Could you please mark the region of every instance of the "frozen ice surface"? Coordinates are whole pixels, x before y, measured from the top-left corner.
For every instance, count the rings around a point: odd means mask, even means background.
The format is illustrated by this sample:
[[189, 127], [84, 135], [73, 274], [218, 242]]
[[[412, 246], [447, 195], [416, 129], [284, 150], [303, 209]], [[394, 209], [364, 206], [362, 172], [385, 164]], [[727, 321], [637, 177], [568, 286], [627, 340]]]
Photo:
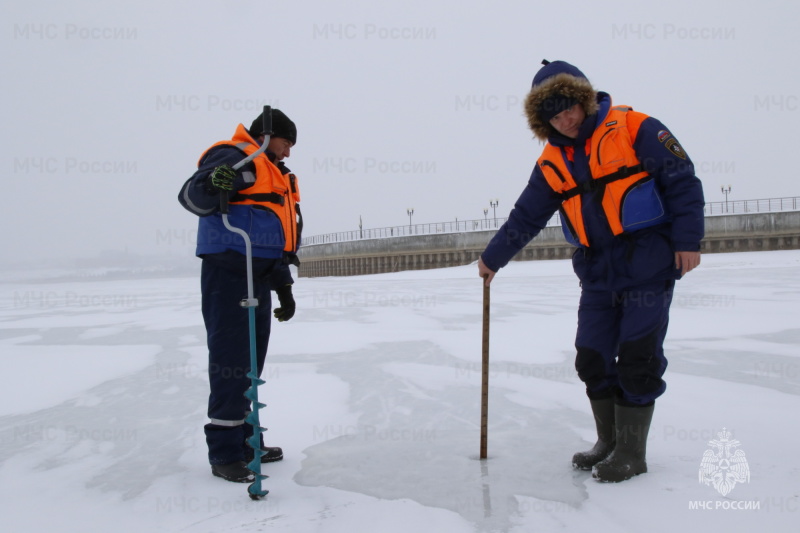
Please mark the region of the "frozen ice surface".
[[[800, 296], [800, 251], [705, 255], [701, 267], [678, 283], [666, 346], [668, 391], [658, 402], [648, 444], [649, 473], [617, 485], [600, 484], [570, 466], [571, 453], [592, 446], [594, 428], [587, 401], [572, 365], [578, 286], [567, 261], [515, 262], [499, 273], [493, 284], [488, 461], [478, 461], [481, 364], [481, 289], [475, 266], [359, 277], [300, 279], [296, 283], [297, 315], [290, 323], [275, 323], [261, 395], [269, 406], [262, 413], [268, 444], [283, 446], [286, 460], [265, 466], [267, 499], [253, 503], [242, 486], [213, 478], [206, 463], [204, 435], [207, 366], [197, 278], [94, 280], [36, 278], [37, 272], [16, 273], [0, 286], [0, 497], [4, 531], [209, 531], [593, 531], [796, 531], [800, 490], [796, 414], [800, 406], [800, 326], [796, 318]], [[725, 427], [747, 455], [751, 476], [725, 496], [698, 480], [702, 455]]]

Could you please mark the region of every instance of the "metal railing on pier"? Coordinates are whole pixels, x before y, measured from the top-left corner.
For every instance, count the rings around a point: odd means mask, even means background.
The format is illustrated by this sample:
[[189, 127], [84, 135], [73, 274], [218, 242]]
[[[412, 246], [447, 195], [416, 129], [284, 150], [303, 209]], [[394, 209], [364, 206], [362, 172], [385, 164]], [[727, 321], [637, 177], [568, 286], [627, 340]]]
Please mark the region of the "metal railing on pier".
[[[508, 219], [493, 217], [481, 219], [433, 223], [415, 224], [378, 228], [362, 229], [303, 237], [303, 245], [311, 245], [362, 240], [373, 239], [381, 239], [397, 237], [496, 230]], [[787, 197], [783, 198], [711, 202], [706, 203], [704, 210], [705, 216], [717, 216], [739, 214], [749, 214], [762, 212], [795, 211], [800, 209], [800, 197]], [[560, 226], [560, 216], [557, 212], [546, 226]]]

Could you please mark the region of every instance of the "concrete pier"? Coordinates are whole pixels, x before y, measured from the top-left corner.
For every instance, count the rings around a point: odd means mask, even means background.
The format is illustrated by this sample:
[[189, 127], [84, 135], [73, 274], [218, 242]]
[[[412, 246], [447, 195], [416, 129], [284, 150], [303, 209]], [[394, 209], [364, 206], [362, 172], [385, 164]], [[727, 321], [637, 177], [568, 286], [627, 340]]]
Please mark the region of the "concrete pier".
[[[304, 277], [359, 275], [458, 266], [475, 262], [497, 230], [477, 231], [359, 240], [303, 246], [299, 253], [301, 261], [299, 276]], [[701, 244], [702, 253], [795, 249], [800, 249], [800, 211], [789, 211], [705, 217], [705, 237]], [[563, 259], [570, 258], [575, 248], [567, 243], [560, 227], [547, 227], [517, 255], [514, 260], [532, 260]]]

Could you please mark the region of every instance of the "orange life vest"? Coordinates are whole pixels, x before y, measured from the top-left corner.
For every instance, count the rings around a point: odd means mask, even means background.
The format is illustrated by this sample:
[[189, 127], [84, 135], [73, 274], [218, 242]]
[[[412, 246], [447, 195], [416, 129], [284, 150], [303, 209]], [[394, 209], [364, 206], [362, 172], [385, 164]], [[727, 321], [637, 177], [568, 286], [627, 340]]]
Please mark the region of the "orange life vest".
[[[262, 153], [251, 162], [255, 165], [255, 181], [252, 186], [239, 191], [230, 200], [230, 204], [252, 205], [261, 208], [268, 209], [277, 215], [281, 223], [285, 238], [284, 252], [296, 253], [302, 224], [298, 219], [300, 195], [296, 176], [292, 173], [284, 174], [269, 159], [266, 154]], [[228, 141], [221, 141], [213, 145], [209, 150], [221, 145], [228, 145], [236, 147], [248, 156], [258, 150], [259, 146], [252, 138], [243, 125], [239, 124], [233, 138]]]
[[[568, 162], [573, 160], [574, 149], [570, 147], [559, 148], [548, 143], [537, 163], [545, 178], [554, 191], [562, 195], [563, 199], [561, 209], [562, 219], [573, 239], [583, 246], [590, 246], [582, 212], [582, 194], [602, 188], [602, 208], [612, 234], [616, 236], [626, 231], [632, 231], [667, 221], [660, 197], [651, 182], [647, 188], [648, 201], [642, 203], [648, 207], [643, 210], [623, 209], [629, 193], [641, 185], [652, 180], [635, 154], [633, 145], [640, 126], [649, 116], [635, 111], [626, 106], [611, 107], [602, 125], [596, 129], [586, 146], [592, 178], [585, 183], [577, 184], [570, 172]], [[635, 216], [626, 216], [630, 211], [635, 211]]]

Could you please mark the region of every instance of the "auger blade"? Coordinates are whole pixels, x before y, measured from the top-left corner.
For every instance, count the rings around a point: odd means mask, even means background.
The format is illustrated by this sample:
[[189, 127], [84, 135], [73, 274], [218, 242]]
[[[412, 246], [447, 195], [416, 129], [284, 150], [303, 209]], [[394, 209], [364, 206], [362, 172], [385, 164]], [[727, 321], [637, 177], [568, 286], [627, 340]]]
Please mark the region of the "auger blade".
[[251, 379], [251, 382], [258, 386], [266, 383], [266, 381], [262, 379], [258, 376], [252, 373], [253, 372], [248, 372], [247, 377]]
[[249, 497], [253, 500], [258, 500], [262, 498], [268, 494], [269, 490], [262, 489], [261, 484], [261, 479], [266, 476], [256, 476], [256, 480], [248, 487], [248, 491]]
[[[258, 449], [255, 449], [255, 454], [254, 458], [247, 466], [250, 470], [254, 472], [256, 477], [260, 479], [265, 479], [269, 477], [268, 475], [260, 473], [260, 469], [261, 465], [260, 458], [265, 454]], [[259, 468], [259, 473], [255, 473], [256, 468]]]
[[[256, 450], [260, 448], [260, 434], [263, 433], [263, 429], [262, 431], [258, 431], [254, 432], [254, 434], [247, 438], [246, 442], [252, 449]], [[257, 428], [260, 429], [262, 428]]]

